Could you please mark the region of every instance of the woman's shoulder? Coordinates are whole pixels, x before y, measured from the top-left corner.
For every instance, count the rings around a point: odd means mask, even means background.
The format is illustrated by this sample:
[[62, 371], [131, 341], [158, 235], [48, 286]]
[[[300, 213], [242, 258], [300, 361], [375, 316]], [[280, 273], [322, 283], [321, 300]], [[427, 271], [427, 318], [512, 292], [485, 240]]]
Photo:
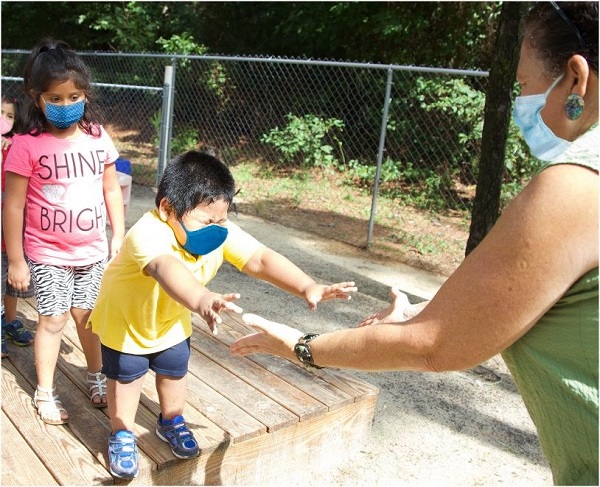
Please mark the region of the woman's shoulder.
[[573, 141], [567, 150], [555, 161], [549, 164], [545, 167], [550, 167], [554, 165], [563, 164], [577, 165], [586, 167], [598, 172], [600, 163], [600, 127], [597, 122], [585, 133]]

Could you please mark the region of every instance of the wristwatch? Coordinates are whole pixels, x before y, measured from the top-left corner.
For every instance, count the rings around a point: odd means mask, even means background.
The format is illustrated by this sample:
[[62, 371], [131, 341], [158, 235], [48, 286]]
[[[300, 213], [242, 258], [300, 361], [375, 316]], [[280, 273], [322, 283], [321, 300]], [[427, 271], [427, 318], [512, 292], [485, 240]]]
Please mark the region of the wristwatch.
[[309, 346], [309, 342], [315, 338], [319, 336], [319, 334], [306, 334], [300, 338], [297, 343], [294, 347], [294, 351], [299, 361], [307, 368], [314, 368], [319, 369], [324, 368], [314, 364], [312, 354]]

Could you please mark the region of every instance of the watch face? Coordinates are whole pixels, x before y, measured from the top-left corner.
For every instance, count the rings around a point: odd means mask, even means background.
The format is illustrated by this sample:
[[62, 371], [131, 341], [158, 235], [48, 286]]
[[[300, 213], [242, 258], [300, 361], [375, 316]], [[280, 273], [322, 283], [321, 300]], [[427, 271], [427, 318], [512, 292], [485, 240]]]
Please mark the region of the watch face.
[[302, 363], [306, 363], [306, 362], [310, 363], [311, 355], [307, 347], [302, 344], [296, 344], [294, 350], [297, 357]]

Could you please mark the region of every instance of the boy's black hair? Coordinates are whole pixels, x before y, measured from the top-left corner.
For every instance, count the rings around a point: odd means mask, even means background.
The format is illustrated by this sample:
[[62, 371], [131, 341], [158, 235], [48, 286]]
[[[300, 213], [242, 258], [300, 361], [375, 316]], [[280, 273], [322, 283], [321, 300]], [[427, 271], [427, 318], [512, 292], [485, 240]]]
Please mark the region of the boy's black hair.
[[71, 80], [77, 88], [86, 94], [86, 100], [83, 118], [79, 122], [80, 127], [86, 134], [99, 135], [100, 131], [98, 125], [101, 121], [96, 106], [91, 85], [92, 78], [90, 69], [78, 55], [70, 47], [66, 42], [49, 38], [43, 38], [31, 51], [23, 71], [24, 89], [27, 102], [25, 119], [26, 124], [21, 133], [38, 135], [47, 130], [48, 124], [43, 112], [38, 106], [41, 93], [46, 91], [53, 82]]
[[221, 199], [226, 201], [229, 207], [235, 195], [235, 181], [228, 167], [221, 161], [215, 157], [208, 154], [196, 151], [190, 151], [174, 157], [167, 165], [159, 183], [155, 202], [158, 209], [162, 199], [167, 198], [176, 216], [179, 220], [188, 212], [193, 210], [199, 205], [203, 203], [209, 204]]

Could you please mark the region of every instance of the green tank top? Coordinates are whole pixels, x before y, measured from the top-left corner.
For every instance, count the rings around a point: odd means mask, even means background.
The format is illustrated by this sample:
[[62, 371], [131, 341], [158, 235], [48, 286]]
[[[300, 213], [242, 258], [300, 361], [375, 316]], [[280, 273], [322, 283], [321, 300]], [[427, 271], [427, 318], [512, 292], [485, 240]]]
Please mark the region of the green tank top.
[[[598, 376], [598, 350], [599, 346], [598, 321], [599, 304], [598, 271], [597, 267], [581, 277], [568, 291], [535, 325], [529, 332], [502, 353], [537, 429], [542, 450], [550, 464], [555, 485], [598, 485], [599, 451], [598, 419], [599, 405]], [[557, 163], [580, 164], [598, 171], [598, 153], [597, 142], [600, 138], [597, 125], [575, 142], [569, 156], [561, 158]]]

